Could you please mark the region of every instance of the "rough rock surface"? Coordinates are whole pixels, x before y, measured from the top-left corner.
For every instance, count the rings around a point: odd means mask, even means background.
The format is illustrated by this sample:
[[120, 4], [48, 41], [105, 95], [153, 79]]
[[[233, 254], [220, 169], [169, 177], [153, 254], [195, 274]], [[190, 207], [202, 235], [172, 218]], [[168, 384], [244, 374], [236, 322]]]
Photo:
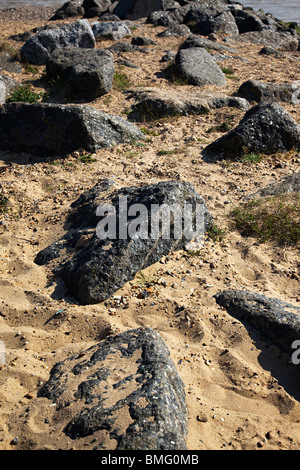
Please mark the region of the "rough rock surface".
[[261, 189], [247, 197], [247, 199], [251, 198], [260, 197], [275, 196], [275, 195], [291, 193], [298, 192], [300, 193], [300, 173], [295, 173], [293, 174], [281, 179], [278, 183], [273, 183]]
[[93, 100], [107, 93], [111, 90], [114, 73], [114, 61], [112, 53], [99, 49], [81, 49], [73, 47], [58, 49], [52, 53], [46, 65], [46, 74], [49, 79], [59, 79], [64, 85], [64, 92], [65, 96], [81, 99]]
[[253, 31], [241, 34], [235, 37], [229, 38], [227, 39], [231, 41], [231, 40], [249, 43], [260, 44], [266, 46], [273, 46], [276, 50], [285, 51], [294, 51], [298, 50], [299, 44], [299, 39], [297, 35], [293, 35], [289, 32], [283, 31], [276, 31], [267, 29], [260, 31]]
[[[173, 250], [185, 249], [191, 242], [191, 235], [184, 230], [182, 234], [176, 235], [175, 228], [175, 219], [177, 222], [176, 227], [196, 230], [196, 212], [200, 213], [199, 228], [199, 234], [201, 239], [201, 231], [205, 232], [212, 222], [212, 218], [203, 199], [195, 190], [192, 184], [169, 181], [139, 187], [129, 187], [115, 190], [108, 185], [101, 182], [85, 194], [75, 203], [70, 225], [71, 233], [54, 244], [47, 247], [38, 254], [35, 260], [36, 264], [43, 264], [57, 256], [61, 248], [69, 247], [67, 255], [54, 270], [62, 278], [69, 293], [83, 304], [91, 304], [98, 303], [108, 298], [129, 281], [133, 279], [138, 272], [153, 264]], [[113, 215], [112, 224], [116, 231], [106, 239], [99, 238], [95, 232], [96, 226], [104, 220], [96, 216], [97, 207], [105, 208], [110, 203], [109, 213]], [[162, 214], [155, 215], [153, 204], [162, 209], [170, 206], [174, 206], [174, 213], [167, 225], [170, 230], [169, 235], [162, 226], [157, 224]], [[130, 235], [130, 231], [137, 222], [133, 216], [122, 219], [127, 213], [127, 208], [136, 207], [136, 204], [144, 206], [142, 212], [138, 218], [138, 225], [144, 229], [142, 236]], [[84, 246], [78, 242], [82, 234], [86, 237], [89, 232], [89, 236]], [[184, 207], [189, 215], [186, 224], [183, 219]], [[121, 202], [120, 197], [126, 197], [126, 207], [124, 207], [124, 198]], [[164, 221], [168, 220], [168, 214], [165, 214]]]
[[300, 149], [300, 126], [292, 118], [289, 113], [285, 110], [277, 103], [271, 103], [256, 105], [248, 111], [238, 125], [238, 126], [205, 148], [203, 152], [204, 159], [210, 161], [231, 158], [241, 157], [247, 153], [258, 152], [267, 154], [273, 152], [284, 152], [293, 149]]
[[178, 374], [167, 348], [159, 334], [148, 328], [141, 328], [136, 330], [130, 330], [117, 336], [110, 337], [76, 356], [71, 357], [55, 365], [51, 371], [49, 379], [37, 395], [45, 397], [57, 404], [57, 416], [62, 414], [67, 410], [71, 418], [63, 431], [66, 435], [77, 440], [86, 436], [94, 436], [93, 450], [186, 450], [187, 414], [184, 385]]
[[288, 303], [282, 301], [278, 299], [268, 298], [262, 295], [245, 291], [231, 290], [219, 293], [215, 297], [218, 304], [226, 309], [231, 314], [235, 317], [249, 324], [271, 340], [279, 347], [290, 355], [292, 351], [292, 345], [294, 341], [299, 341], [300, 335], [300, 308]]
[[82, 1], [74, 0], [70, 0], [62, 5], [62, 7], [58, 8], [54, 15], [50, 18], [51, 21], [68, 18], [69, 17], [74, 17], [81, 16], [83, 15], [85, 11], [82, 5]]
[[117, 41], [122, 39], [125, 37], [131, 36], [131, 32], [128, 26], [123, 22], [110, 22], [94, 22], [92, 25], [92, 29], [96, 40], [111, 39]]
[[253, 79], [250, 79], [242, 84], [239, 89], [237, 94], [251, 102], [255, 101], [259, 103], [264, 102], [277, 102], [279, 101], [291, 103], [293, 102], [293, 96], [296, 100], [297, 89], [299, 89], [299, 86], [292, 84], [279, 84], [269, 83]]
[[137, 112], [141, 119], [155, 119], [168, 116], [191, 115], [204, 114], [213, 109], [217, 109], [223, 107], [234, 107], [247, 111], [250, 107], [248, 101], [242, 98], [228, 96], [216, 93], [179, 93], [173, 90], [166, 90], [155, 88], [141, 87], [127, 91], [129, 97], [133, 98], [137, 101], [133, 108], [132, 118]]
[[91, 27], [88, 20], [81, 19], [69, 25], [66, 25], [60, 28], [43, 30], [30, 38], [22, 47], [20, 50], [20, 56], [22, 61], [31, 63], [37, 65], [45, 65], [50, 56], [53, 51], [59, 48], [67, 47], [94, 48], [95, 46], [95, 38]]
[[208, 84], [222, 87], [226, 85], [226, 79], [224, 74], [220, 68], [215, 62], [210, 54], [203, 48], [196, 48], [182, 49], [178, 51], [175, 59], [175, 63], [179, 74], [182, 78], [187, 80], [189, 84], [195, 85], [200, 87]]
[[186, 39], [180, 47], [180, 49], [185, 49], [194, 48], [196, 47], [203, 48], [211, 50], [215, 50], [219, 52], [236, 52], [234, 49], [226, 45], [218, 43], [207, 38], [200, 37], [193, 34]]
[[101, 112], [90, 106], [84, 105], [64, 105], [36, 103], [38, 104], [11, 103], [3, 105], [0, 109], [0, 148], [16, 151], [27, 152], [41, 157], [48, 156], [63, 156], [79, 149], [83, 149], [93, 152], [100, 148], [115, 146], [123, 142], [130, 142], [134, 139], [143, 139], [144, 136], [137, 127], [122, 118]]

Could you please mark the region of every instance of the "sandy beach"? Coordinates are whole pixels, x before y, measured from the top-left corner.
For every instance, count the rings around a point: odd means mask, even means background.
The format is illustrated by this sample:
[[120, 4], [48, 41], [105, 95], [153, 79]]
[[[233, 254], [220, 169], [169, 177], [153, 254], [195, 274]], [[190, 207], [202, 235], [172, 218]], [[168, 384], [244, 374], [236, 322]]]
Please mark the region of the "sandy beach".
[[[95, 152], [91, 164], [80, 160], [76, 152], [63, 159], [37, 159], [27, 154], [15, 154], [0, 150], [0, 180], [2, 193], [8, 200], [8, 211], [0, 215], [0, 340], [5, 344], [6, 364], [0, 365], [0, 450], [81, 449], [90, 448], [92, 436], [74, 442], [61, 432], [67, 420], [48, 426], [52, 411], [47, 400], [36, 399], [37, 391], [47, 380], [54, 364], [97, 343], [111, 333], [115, 334], [142, 326], [149, 327], [160, 333], [184, 382], [189, 416], [188, 450], [298, 450], [300, 443], [300, 373], [290, 362], [290, 358], [264, 338], [263, 334], [235, 319], [216, 304], [213, 295], [224, 289], [244, 289], [300, 305], [300, 277], [299, 247], [279, 247], [272, 243], [259, 243], [256, 238], [244, 237], [233, 227], [229, 214], [246, 195], [299, 171], [300, 155], [294, 152], [266, 156], [260, 163], [227, 162], [207, 163], [201, 159], [201, 150], [223, 134], [210, 129], [226, 120], [238, 125], [245, 112], [235, 108], [221, 108], [204, 115], [165, 119], [137, 124], [146, 131], [147, 138], [143, 145], [127, 144]], [[62, 285], [53, 276], [50, 267], [35, 265], [34, 260], [37, 253], [64, 234], [64, 222], [72, 204], [84, 190], [91, 188], [101, 178], [112, 178], [119, 187], [170, 180], [190, 182], [203, 197], [217, 225], [226, 232], [221, 241], [208, 240], [200, 253], [175, 252], [144, 271], [154, 282], [147, 298], [139, 298], [137, 280], [131, 281], [114, 295], [127, 298], [126, 306], [113, 297], [100, 304], [84, 306], [67, 296]], [[261, 45], [238, 43], [232, 56], [221, 62], [221, 66], [233, 70], [225, 88], [203, 87], [206, 92], [218, 91], [231, 95], [249, 78], [275, 83], [290, 83], [300, 79], [299, 68], [300, 52], [282, 52], [279, 57], [258, 55]], [[178, 86], [169, 82], [160, 71], [166, 66], [159, 61], [167, 49], [177, 51], [183, 37], [158, 38], [157, 34], [166, 29], [138, 22], [133, 35], [151, 37], [158, 45], [148, 47], [149, 53], [122, 53], [119, 58], [127, 59], [138, 65], [138, 69], [115, 66], [128, 76], [130, 87], [151, 86], [178, 90]], [[8, 38], [14, 35], [48, 23], [55, 8], [36, 7], [0, 11], [0, 40], [17, 49], [22, 44]], [[114, 88], [110, 93], [90, 103], [97, 109], [124, 117], [133, 102], [125, 93]], [[40, 65], [35, 71], [23, 68], [21, 73], [0, 72], [21, 83], [31, 83], [36, 92], [43, 90], [40, 80], [46, 69]], [[300, 123], [300, 106], [283, 103], [283, 107]], [[192, 85], [181, 85], [181, 91], [199, 91]], [[108, 47], [112, 42], [97, 43], [96, 48]], [[178, 307], [184, 307], [185, 315], [178, 315]]]

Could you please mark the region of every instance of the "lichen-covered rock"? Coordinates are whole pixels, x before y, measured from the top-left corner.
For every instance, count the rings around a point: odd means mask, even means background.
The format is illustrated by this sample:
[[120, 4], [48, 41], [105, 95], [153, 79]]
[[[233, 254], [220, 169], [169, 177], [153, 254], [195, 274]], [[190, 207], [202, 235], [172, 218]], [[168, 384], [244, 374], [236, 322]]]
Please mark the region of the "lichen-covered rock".
[[125, 37], [131, 36], [131, 32], [128, 26], [123, 22], [110, 22], [94, 22], [92, 25], [92, 29], [96, 40], [109, 39], [115, 40], [115, 41], [123, 39]]
[[274, 342], [279, 347], [289, 355], [292, 351], [292, 345], [294, 341], [299, 341], [300, 335], [300, 307], [282, 301], [278, 299], [265, 297], [264, 295], [236, 290], [230, 290], [219, 293], [215, 297], [218, 304], [223, 307], [236, 318], [249, 324]]
[[300, 127], [297, 122], [293, 120], [289, 113], [285, 110], [277, 103], [271, 103], [256, 105], [248, 111], [240, 122], [237, 127], [206, 147], [203, 152], [204, 159], [209, 161], [238, 158], [248, 153], [254, 152], [258, 152], [266, 154], [289, 151], [294, 148], [300, 150]]
[[100, 148], [105, 148], [115, 146], [121, 143], [130, 142], [135, 139], [144, 139], [144, 135], [136, 126], [117, 116], [107, 114], [87, 105], [66, 105], [39, 103], [34, 104], [18, 103], [9, 103], [0, 107], [0, 148], [16, 151], [27, 152], [41, 157], [50, 156], [64, 156], [76, 150], [81, 149], [93, 152]]
[[114, 61], [112, 52], [99, 49], [84, 49], [72, 47], [65, 47], [67, 48], [57, 49], [52, 53], [46, 65], [46, 74], [49, 79], [58, 79], [63, 85], [64, 95], [69, 98], [84, 99], [90, 101], [102, 96], [110, 91], [112, 86], [114, 74]]
[[253, 79], [250, 79], [242, 84], [239, 89], [237, 94], [251, 102], [255, 101], [259, 103], [264, 102], [277, 102], [279, 101], [291, 103], [293, 102], [293, 96], [295, 96], [297, 92], [297, 86], [293, 84], [283, 84], [269, 83]]
[[[59, 241], [43, 250], [37, 255], [35, 262], [41, 265], [60, 255], [54, 267], [56, 273], [64, 282], [68, 292], [82, 304], [94, 304], [104, 301], [136, 276], [138, 272], [153, 264], [174, 250], [186, 249], [195, 241], [203, 236], [212, 222], [212, 218], [203, 199], [190, 183], [176, 182], [171, 181], [137, 187], [128, 187], [117, 190], [110, 184], [104, 184], [100, 181], [97, 185], [81, 197], [74, 205], [68, 220], [70, 227], [69, 233]], [[107, 237], [99, 237], [98, 224], [107, 220], [96, 216], [98, 207], [103, 208], [108, 207], [112, 217], [112, 230]], [[136, 219], [128, 214], [129, 209], [138, 207], [141, 212], [138, 218], [138, 226], [144, 231], [140, 233], [131, 230], [135, 227]], [[59, 253], [62, 248], [67, 248], [66, 253]], [[162, 225], [162, 217], [166, 224]], [[182, 233], [178, 232], [182, 228]]]
[[20, 56], [22, 61], [38, 65], [45, 65], [51, 54], [55, 49], [66, 47], [91, 48], [95, 48], [95, 38], [91, 27], [88, 20], [81, 19], [69, 25], [58, 28], [47, 29], [39, 32], [33, 36], [24, 44], [20, 50]]
[[[142, 328], [135, 330], [131, 330], [116, 336], [112, 336], [81, 353], [56, 364], [51, 371], [49, 379], [38, 393], [38, 397], [45, 397], [56, 403], [57, 417], [67, 411], [68, 421], [62, 431], [71, 438], [78, 440], [87, 436], [93, 436], [93, 450], [186, 450], [187, 413], [184, 384], [179, 376], [165, 344], [159, 334], [148, 328]], [[54, 414], [53, 419], [58, 419]]]

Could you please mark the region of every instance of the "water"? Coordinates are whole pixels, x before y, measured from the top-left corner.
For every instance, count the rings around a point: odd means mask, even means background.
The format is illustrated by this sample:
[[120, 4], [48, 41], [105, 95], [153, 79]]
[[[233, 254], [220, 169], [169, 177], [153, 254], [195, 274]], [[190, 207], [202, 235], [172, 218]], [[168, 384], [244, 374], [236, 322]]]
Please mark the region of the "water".
[[289, 22], [295, 21], [300, 24], [300, 0], [245, 0], [238, 0], [245, 6], [251, 6], [256, 11], [260, 9], [264, 10], [265, 13], [269, 12], [273, 14], [277, 18], [284, 21]]
[[[269, 12], [271, 13], [279, 19], [289, 22], [290, 21], [297, 21], [300, 25], [300, 0], [285, 0], [287, 1], [279, 0], [238, 0], [245, 6], [251, 6], [256, 10], [263, 9], [266, 13]], [[66, 0], [58, 1], [60, 0], [0, 0], [0, 8], [7, 8], [25, 5], [35, 5], [54, 6], [59, 7], [63, 5]]]

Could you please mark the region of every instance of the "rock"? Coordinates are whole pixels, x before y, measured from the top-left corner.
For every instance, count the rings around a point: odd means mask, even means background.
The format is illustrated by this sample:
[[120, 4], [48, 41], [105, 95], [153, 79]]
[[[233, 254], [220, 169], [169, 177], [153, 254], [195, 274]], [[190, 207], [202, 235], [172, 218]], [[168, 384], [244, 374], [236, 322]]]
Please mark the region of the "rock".
[[24, 44], [20, 50], [20, 56], [22, 61], [31, 63], [37, 65], [45, 65], [51, 54], [54, 50], [65, 47], [94, 48], [95, 44], [95, 38], [88, 21], [83, 19], [84, 20], [79, 20], [69, 25], [56, 29], [43, 30], [32, 37]]
[[248, 111], [237, 127], [232, 130], [205, 148], [203, 154], [205, 160], [210, 161], [219, 160], [227, 158], [237, 158], [251, 152], [268, 154], [270, 153], [285, 152], [294, 148], [300, 150], [300, 127], [292, 118], [286, 110], [276, 103], [262, 104], [255, 106]]
[[[131, 187], [118, 189], [103, 186], [101, 182], [81, 197], [73, 206], [68, 222], [70, 233], [55, 245], [55, 257], [59, 248], [67, 245], [69, 249], [67, 258], [63, 251], [56, 263], [55, 272], [64, 282], [68, 293], [75, 298], [82, 304], [94, 304], [104, 301], [136, 276], [138, 272], [156, 262], [171, 251], [185, 248], [194, 243], [190, 240], [196, 234], [185, 232], [181, 234], [177, 232], [173, 235], [175, 229], [181, 230], [183, 225], [188, 230], [194, 227], [197, 232], [195, 224], [196, 210], [200, 213], [200, 224], [199, 231], [205, 231], [212, 222], [212, 218], [202, 197], [197, 193], [191, 184], [168, 181], [140, 187]], [[173, 218], [170, 222], [170, 234], [157, 229], [155, 212], [155, 204], [163, 208], [174, 208], [174, 216], [178, 223], [175, 228]], [[125, 199], [127, 208], [143, 207], [139, 221], [145, 230], [140, 236], [134, 232], [134, 221], [131, 216], [127, 218], [127, 211], [124, 205]], [[99, 209], [106, 208], [114, 215], [107, 230], [111, 229], [108, 235], [99, 236], [100, 227], [106, 223], [106, 219], [99, 219]], [[35, 261], [38, 265], [51, 258], [52, 249], [51, 245], [40, 252]], [[84, 247], [76, 245], [82, 231], [86, 235], [86, 230], [90, 230], [90, 239]], [[184, 224], [183, 215], [184, 207], [188, 210], [190, 217], [190, 223]], [[119, 212], [125, 209], [125, 221]], [[168, 221], [168, 213], [163, 220]]]
[[204, 23], [208, 20], [228, 10], [228, 5], [222, 0], [213, 0], [209, 2], [205, 1], [198, 2], [196, 1], [188, 3], [185, 7], [185, 11], [184, 24], [193, 24], [196, 30], [201, 29]]
[[215, 93], [189, 93], [177, 92], [174, 90], [155, 88], [139, 87], [135, 89], [126, 91], [130, 98], [134, 98], [137, 102], [133, 106], [132, 118], [136, 115], [142, 120], [157, 119], [169, 116], [185, 116], [190, 115], [205, 114], [211, 110], [227, 106], [230, 107], [236, 107], [243, 110], [247, 110], [251, 107], [246, 100], [240, 98], [232, 97]]
[[111, 6], [112, 2], [109, 0], [84, 0], [82, 6], [84, 10], [84, 17], [87, 18], [92, 18], [100, 15], [108, 11]]
[[236, 41], [245, 43], [249, 43], [260, 44], [264, 46], [270, 46], [274, 48], [279, 51], [296, 51], [299, 46], [299, 38], [289, 32], [281, 31], [268, 30], [250, 32], [244, 33], [239, 35], [239, 36], [228, 38], [228, 41]]
[[25, 152], [42, 157], [47, 156], [64, 156], [76, 150], [81, 149], [93, 152], [100, 148], [111, 147], [121, 143], [145, 138], [138, 128], [119, 117], [107, 114], [87, 105], [65, 105], [38, 103], [34, 104], [16, 103], [4, 104], [0, 109], [0, 148], [18, 152]]
[[82, 16], [84, 13], [84, 9], [80, 2], [76, 0], [72, 0], [63, 4], [63, 6], [58, 9], [55, 13], [50, 19], [50, 21], [64, 19], [70, 17]]
[[201, 37], [194, 35], [190, 35], [183, 43], [180, 47], [180, 51], [182, 49], [196, 48], [194, 47], [204, 48], [210, 50], [214, 50], [220, 52], [236, 52], [236, 50], [229, 47], [225, 45], [217, 43], [214, 41]]
[[185, 36], [189, 36], [191, 33], [191, 32], [188, 26], [183, 24], [181, 25], [176, 25], [169, 28], [162, 32], [157, 35], [159, 37]]
[[246, 322], [271, 340], [280, 348], [288, 354], [292, 351], [292, 345], [295, 340], [299, 341], [300, 335], [300, 308], [275, 298], [269, 298], [262, 295], [240, 290], [230, 290], [219, 293], [215, 296], [216, 302], [227, 310], [231, 315], [240, 320]]
[[239, 96], [244, 98], [251, 102], [255, 101], [259, 103], [264, 102], [273, 102], [275, 101], [293, 103], [293, 98], [298, 88], [293, 84], [280, 84], [268, 83], [252, 79], [243, 83], [240, 87], [237, 93]]
[[18, 61], [14, 61], [11, 56], [8, 52], [0, 52], [0, 72], [5, 71], [11, 73], [22, 73], [22, 67]]
[[95, 36], [96, 40], [109, 39], [116, 41], [120, 40], [125, 37], [131, 36], [131, 31], [125, 23], [121, 22], [94, 22], [92, 25], [92, 29]]
[[240, 10], [236, 10], [232, 12], [235, 18], [236, 23], [240, 34], [241, 34], [253, 31], [261, 31], [263, 30], [265, 26], [263, 22], [257, 15], [254, 11]]
[[278, 52], [274, 47], [270, 46], [266, 46], [262, 48], [259, 53], [261, 55], [271, 55], [278, 56]]
[[189, 84], [200, 86], [207, 85], [207, 84], [220, 86], [221, 87], [226, 85], [226, 78], [222, 71], [207, 51], [203, 48], [194, 47], [196, 48], [180, 49], [177, 54], [175, 59], [175, 63], [179, 74], [182, 78], [187, 80]]
[[57, 404], [53, 420], [57, 420], [64, 410], [67, 410], [63, 432], [72, 439], [78, 441], [88, 436], [92, 436], [93, 450], [187, 450], [186, 441], [188, 418], [184, 385], [170, 356], [169, 351], [159, 334], [147, 327], [127, 331], [116, 336], [112, 336], [81, 353], [56, 364], [51, 370], [49, 381], [38, 391], [38, 397], [44, 397]]
[[180, 4], [172, 0], [147, 0], [147, 3], [143, 0], [120, 0], [112, 12], [117, 15], [121, 18], [136, 19], [145, 18], [149, 16], [153, 12], [161, 10], [166, 10], [170, 8], [175, 8], [180, 7]]
[[16, 81], [10, 77], [5, 75], [3, 76], [0, 75], [0, 104], [4, 104], [6, 101], [7, 96], [10, 94], [17, 85]]
[[134, 37], [133, 37], [131, 42], [133, 45], [140, 46], [157, 45], [157, 43], [153, 40], [150, 38], [138, 36]]
[[195, 26], [193, 29], [193, 32], [206, 36], [208, 36], [211, 34], [221, 34], [226, 36], [230, 35], [234, 36], [239, 34], [239, 30], [236, 23], [235, 19], [230, 11], [226, 11], [217, 14], [216, 16], [210, 17], [204, 21], [197, 24]]
[[247, 199], [251, 198], [252, 199], [258, 197], [262, 197], [275, 196], [281, 194], [285, 194], [289, 193], [300, 192], [300, 173], [294, 173], [283, 178], [277, 183], [271, 184], [261, 189], [247, 197]]
[[176, 52], [169, 50], [168, 51], [164, 51], [166, 52], [163, 56], [161, 60], [161, 62], [167, 62], [174, 61], [176, 56]]
[[114, 61], [112, 52], [99, 49], [80, 49], [73, 47], [58, 49], [53, 52], [47, 62], [46, 67], [46, 74], [49, 79], [59, 79], [64, 85], [64, 93], [66, 97], [70, 97], [78, 99], [84, 99], [91, 101], [100, 97], [109, 92], [112, 86], [114, 74]]
[[134, 45], [128, 42], [119, 41], [110, 46], [107, 50], [108, 50], [115, 54], [119, 54], [123, 52], [137, 52], [148, 53], [148, 52], [147, 48], [143, 48], [139, 46]]

